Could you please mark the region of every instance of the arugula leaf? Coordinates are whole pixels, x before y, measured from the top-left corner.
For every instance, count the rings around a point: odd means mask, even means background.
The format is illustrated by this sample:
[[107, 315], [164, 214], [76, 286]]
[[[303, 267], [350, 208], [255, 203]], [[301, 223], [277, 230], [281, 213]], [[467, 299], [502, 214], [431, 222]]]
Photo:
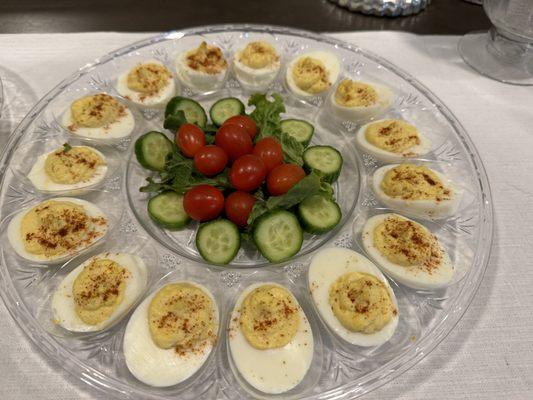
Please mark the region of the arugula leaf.
[[285, 195], [269, 197], [266, 201], [262, 200], [257, 200], [248, 219], [248, 225], [251, 226], [256, 219], [261, 215], [266, 212], [273, 209], [278, 208], [288, 209], [298, 204], [308, 197], [319, 194], [329, 199], [333, 199], [333, 190], [330, 184], [323, 181], [320, 173], [313, 171], [292, 187]]
[[177, 131], [180, 127], [182, 124], [187, 123], [187, 122], [184, 111], [183, 110], [179, 110], [176, 112], [171, 114], [166, 112], [165, 113], [164, 125], [163, 125], [165, 129], [168, 129], [173, 131]]
[[284, 161], [287, 163], [294, 163], [303, 166], [303, 154], [305, 149], [301, 143], [291, 136], [284, 132], [280, 132], [278, 138], [280, 142], [282, 148]]
[[207, 145], [214, 144], [215, 142], [215, 136], [218, 129], [219, 128], [215, 125], [210, 123], [206, 125], [206, 126], [203, 130], [205, 134], [205, 138], [206, 142]]
[[68, 143], [64, 143], [63, 146], [63, 152], [67, 152], [72, 149], [72, 146]]
[[331, 199], [333, 195], [333, 190], [330, 184], [322, 181], [321, 175], [314, 171], [302, 179], [291, 188], [288, 192], [283, 195], [270, 197], [266, 202], [267, 208], [270, 210], [274, 208], [283, 208], [288, 209], [298, 204], [306, 198], [318, 194], [322, 195], [329, 199]]
[[152, 193], [153, 192], [160, 192], [168, 190], [173, 190], [170, 184], [159, 182], [154, 181], [152, 177], [147, 177], [146, 180], [149, 183], [139, 188], [140, 192]]
[[140, 188], [140, 192], [160, 192], [166, 190], [172, 190], [178, 193], [183, 194], [193, 187], [201, 184], [205, 184], [213, 186], [219, 189], [224, 190], [230, 186], [227, 174], [227, 171], [214, 177], [209, 178], [202, 175], [194, 169], [193, 160], [186, 158], [179, 152], [178, 148], [174, 144], [173, 150], [167, 157], [164, 170], [159, 173], [160, 180], [156, 181], [152, 178], [147, 178], [148, 184]]
[[217, 126], [211, 123], [208, 123], [203, 130], [204, 130], [205, 134], [213, 135], [217, 133], [218, 128]]
[[255, 196], [253, 196], [257, 198], [256, 199], [247, 221], [247, 224], [248, 228], [252, 227], [253, 223], [259, 216], [268, 211], [267, 204], [267, 203], [264, 198]]
[[265, 137], [272, 136], [277, 136], [281, 131], [280, 123], [281, 119], [280, 114], [286, 111], [283, 102], [283, 98], [277, 93], [272, 93], [272, 101], [268, 100], [267, 95], [265, 94], [256, 93], [251, 96], [248, 102], [248, 106], [255, 106], [254, 110], [249, 116], [255, 121], [258, 126], [259, 130], [256, 140], [259, 140]]
[[256, 93], [250, 97], [248, 105], [255, 106], [254, 111], [249, 116], [255, 121], [259, 128], [259, 132], [255, 139], [256, 141], [266, 137], [273, 136], [280, 142], [283, 152], [285, 162], [303, 165], [303, 157], [304, 148], [302, 144], [292, 137], [281, 130], [281, 113], [285, 112], [285, 108], [282, 97], [276, 93], [272, 94], [272, 101], [269, 100], [265, 94]]

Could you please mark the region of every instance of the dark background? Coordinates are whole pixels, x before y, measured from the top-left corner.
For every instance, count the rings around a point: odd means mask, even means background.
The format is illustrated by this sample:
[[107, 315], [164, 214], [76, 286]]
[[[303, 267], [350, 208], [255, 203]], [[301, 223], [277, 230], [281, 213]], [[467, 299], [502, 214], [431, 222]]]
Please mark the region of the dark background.
[[429, 7], [418, 15], [395, 18], [380, 18], [353, 13], [326, 0], [175, 0], [171, 1], [145, 0], [0, 0], [0, 33], [78, 32], [83, 31], [164, 31], [201, 25], [231, 23], [249, 23], [282, 25], [315, 31], [394, 30], [406, 31], [421, 34], [451, 34], [460, 35], [473, 30], [487, 30], [490, 24], [481, 7], [461, 0], [433, 0]]

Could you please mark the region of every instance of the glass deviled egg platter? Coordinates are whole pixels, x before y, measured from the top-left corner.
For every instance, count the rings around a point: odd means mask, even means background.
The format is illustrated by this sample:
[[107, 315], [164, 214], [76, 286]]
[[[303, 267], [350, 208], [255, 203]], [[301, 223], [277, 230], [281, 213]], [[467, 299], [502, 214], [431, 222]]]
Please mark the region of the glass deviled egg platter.
[[[132, 398], [355, 398], [393, 379], [422, 359], [451, 331], [470, 303], [480, 283], [489, 257], [492, 235], [492, 205], [486, 173], [470, 139], [455, 117], [428, 89], [390, 63], [358, 47], [320, 35], [278, 27], [247, 25], [205, 27], [166, 33], [116, 51], [83, 68], [57, 86], [36, 105], [17, 128], [1, 157], [1, 294], [11, 315], [41, 350], [76, 377], [112, 396]], [[217, 100], [232, 97], [246, 104], [254, 92], [281, 95], [285, 108], [282, 119], [303, 119], [315, 127], [309, 146], [332, 146], [342, 156], [342, 168], [331, 186], [341, 217], [322, 234], [303, 232], [302, 246], [283, 259], [258, 250], [250, 240], [243, 240], [233, 259], [223, 266], [205, 262], [194, 241], [200, 224], [192, 221], [180, 230], [163, 229], [148, 213], [146, 204], [154, 194], [139, 191], [149, 177], [159, 177], [139, 164], [133, 148], [136, 141], [147, 132], [158, 131], [173, 139], [171, 132], [163, 128], [165, 105], [175, 94], [195, 101], [207, 112]], [[98, 155], [95, 176], [75, 186], [47, 181], [45, 155], [76, 150], [77, 161], [87, 147]], [[182, 72], [183, 54], [205, 42], [220, 49], [228, 64], [221, 74], [211, 73], [210, 80]], [[147, 61], [168, 71], [167, 84], [156, 96], [144, 96], [128, 84], [128, 71]], [[235, 58], [250, 42], [268, 42], [275, 50], [279, 67], [261, 76]], [[73, 125], [73, 115], [91, 106], [71, 107], [73, 101], [102, 94], [118, 102], [115, 108], [104, 105], [97, 111], [112, 122], [102, 128], [89, 123], [80, 128]], [[38, 257], [24, 245], [24, 240], [46, 247], [30, 228], [41, 219], [69, 233]], [[395, 180], [424, 178], [424, 194], [397, 194]], [[404, 148], [390, 142], [378, 146], [381, 134], [399, 129]], [[317, 79], [295, 81], [294, 68], [317, 72]], [[178, 333], [165, 329], [166, 318], [175, 316], [183, 324]], [[357, 293], [377, 311], [362, 309], [349, 293]], [[265, 309], [283, 319], [283, 329], [264, 316]], [[352, 305], [339, 307], [343, 286]], [[402, 253], [406, 242], [423, 244], [412, 252]], [[107, 271], [104, 286], [96, 286], [103, 269]], [[381, 241], [376, 233], [378, 226], [390, 236]], [[348, 318], [353, 305], [363, 319]], [[192, 325], [176, 310], [187, 308]], [[167, 305], [173, 296], [179, 298], [177, 309]], [[354, 93], [362, 104], [352, 104]], [[251, 321], [263, 322], [259, 330]], [[246, 106], [247, 115], [255, 108]]]

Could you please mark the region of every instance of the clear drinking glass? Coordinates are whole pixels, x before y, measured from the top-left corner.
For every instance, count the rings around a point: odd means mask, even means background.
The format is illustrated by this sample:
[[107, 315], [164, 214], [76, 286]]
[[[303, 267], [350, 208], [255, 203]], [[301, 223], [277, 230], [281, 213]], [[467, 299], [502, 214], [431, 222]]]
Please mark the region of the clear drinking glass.
[[483, 0], [483, 7], [493, 25], [488, 32], [475, 32], [469, 33], [462, 38], [459, 44], [458, 50], [465, 62], [482, 74], [502, 82], [520, 85], [533, 85], [533, 0]]

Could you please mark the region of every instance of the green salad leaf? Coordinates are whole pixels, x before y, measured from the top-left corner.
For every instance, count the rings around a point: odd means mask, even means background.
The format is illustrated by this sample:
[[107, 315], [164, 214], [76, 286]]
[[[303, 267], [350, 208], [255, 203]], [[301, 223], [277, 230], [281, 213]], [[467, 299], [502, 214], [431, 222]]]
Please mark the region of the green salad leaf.
[[266, 137], [274, 137], [280, 142], [283, 152], [284, 161], [288, 163], [294, 163], [299, 165], [303, 165], [303, 157], [304, 148], [302, 144], [292, 137], [281, 130], [281, 113], [286, 111], [283, 102], [283, 98], [277, 93], [272, 93], [272, 100], [268, 99], [266, 94], [262, 94], [256, 93], [251, 96], [247, 105], [256, 106], [250, 116], [256, 123], [259, 129], [259, 133], [256, 137], [256, 141]]
[[286, 194], [279, 196], [272, 196], [267, 199], [257, 199], [252, 209], [252, 211], [248, 219], [248, 225], [251, 226], [256, 219], [261, 215], [266, 212], [276, 208], [289, 209], [298, 204], [308, 197], [315, 195], [321, 195], [329, 199], [333, 199], [333, 189], [329, 183], [323, 181], [319, 172], [314, 171], [296, 183]]
[[140, 188], [140, 192], [161, 192], [167, 190], [172, 190], [178, 193], [183, 194], [193, 187], [203, 184], [211, 185], [221, 190], [225, 190], [230, 186], [227, 171], [224, 172], [214, 177], [206, 177], [194, 169], [193, 160], [184, 157], [175, 144], [172, 151], [167, 157], [164, 170], [159, 173], [159, 178], [158, 182], [151, 177], [146, 178], [148, 184]]
[[164, 127], [166, 129], [168, 129], [175, 132], [179, 129], [182, 124], [187, 123], [187, 122], [184, 111], [180, 110], [176, 111], [178, 112], [173, 113], [169, 113], [165, 112]]
[[284, 162], [289, 163], [294, 163], [301, 166], [303, 165], [303, 157], [304, 149], [303, 145], [294, 138], [284, 132], [280, 132], [278, 136], [283, 152]]
[[277, 136], [281, 131], [280, 122], [281, 124], [281, 118], [280, 114], [286, 111], [281, 95], [277, 93], [272, 93], [272, 102], [268, 99], [266, 94], [255, 93], [251, 96], [248, 102], [248, 106], [255, 106], [255, 108], [249, 116], [256, 122], [260, 132], [256, 135], [256, 140], [271, 136]]

